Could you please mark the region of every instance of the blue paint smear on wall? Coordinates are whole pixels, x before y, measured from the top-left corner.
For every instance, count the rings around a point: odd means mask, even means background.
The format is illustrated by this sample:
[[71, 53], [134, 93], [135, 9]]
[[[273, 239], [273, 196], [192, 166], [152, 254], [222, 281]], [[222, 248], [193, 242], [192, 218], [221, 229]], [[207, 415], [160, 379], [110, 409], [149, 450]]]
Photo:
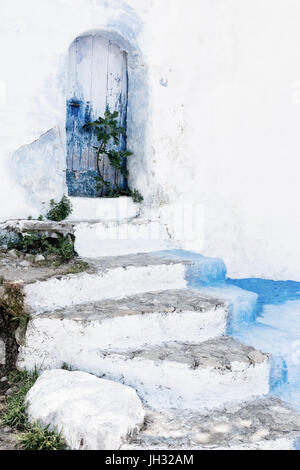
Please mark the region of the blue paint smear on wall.
[[259, 296], [258, 302], [261, 308], [260, 310], [262, 311], [264, 305], [269, 304], [278, 305], [286, 303], [287, 301], [296, 300], [300, 299], [300, 283], [295, 281], [278, 281], [268, 280], [256, 278], [252, 278], [248, 279], [228, 279], [228, 283], [239, 287], [245, 290], [254, 292], [258, 294]]
[[277, 281], [261, 279], [244, 279], [238, 280], [228, 279], [227, 283], [258, 294], [258, 306], [257, 319], [247, 324], [236, 323], [231, 332], [232, 336], [244, 343], [271, 354], [271, 364], [270, 385], [271, 393], [300, 409], [300, 287], [300, 283], [295, 281]]
[[226, 278], [226, 268], [224, 263], [221, 259], [209, 258], [195, 253], [182, 250], [170, 250], [158, 253], [165, 256], [190, 261], [186, 268], [186, 279], [189, 287], [199, 289], [203, 295], [208, 295], [225, 300], [229, 304], [230, 319], [228, 327], [228, 334], [245, 344], [270, 354], [270, 389], [272, 394], [278, 397], [300, 409], [300, 282], [292, 281], [277, 281], [253, 278], [247, 279], [232, 279]]
[[156, 253], [167, 257], [190, 261], [191, 263], [186, 265], [186, 278], [188, 283], [188, 287], [195, 288], [201, 286], [214, 285], [218, 285], [221, 283], [225, 283], [226, 279], [226, 266], [222, 260], [215, 258], [209, 258], [197, 253], [181, 250], [164, 250]]

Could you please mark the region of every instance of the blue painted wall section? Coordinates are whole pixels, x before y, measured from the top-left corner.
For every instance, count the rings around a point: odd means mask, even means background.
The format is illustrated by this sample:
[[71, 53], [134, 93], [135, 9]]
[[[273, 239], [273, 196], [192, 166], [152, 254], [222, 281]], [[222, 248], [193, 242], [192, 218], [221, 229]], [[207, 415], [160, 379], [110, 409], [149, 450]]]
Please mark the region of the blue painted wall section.
[[226, 278], [226, 268], [224, 263], [221, 259], [208, 258], [198, 254], [181, 250], [160, 251], [164, 256], [191, 261], [191, 264], [186, 266], [186, 279], [189, 287], [198, 289], [203, 295], [211, 296], [225, 302], [229, 308], [229, 320], [227, 333], [243, 343], [254, 347], [270, 355], [270, 387], [271, 393], [300, 409], [300, 282], [290, 281], [277, 281], [261, 279], [232, 279]]
[[196, 253], [183, 250], [166, 250], [158, 253], [159, 254], [168, 257], [191, 261], [191, 263], [186, 266], [186, 278], [188, 283], [188, 287], [195, 288], [202, 286], [213, 285], [217, 285], [226, 282], [226, 267], [223, 261], [219, 259], [206, 257]]

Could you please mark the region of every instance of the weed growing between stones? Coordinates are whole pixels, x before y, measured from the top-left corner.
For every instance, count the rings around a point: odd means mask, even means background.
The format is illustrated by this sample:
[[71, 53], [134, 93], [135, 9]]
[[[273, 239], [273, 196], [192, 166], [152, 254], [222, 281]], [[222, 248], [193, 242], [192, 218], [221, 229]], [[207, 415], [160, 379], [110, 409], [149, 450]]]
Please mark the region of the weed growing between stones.
[[26, 371], [16, 371], [10, 374], [9, 381], [12, 385], [15, 391], [7, 398], [7, 408], [5, 412], [2, 417], [3, 424], [21, 430], [27, 426], [28, 422], [26, 411], [25, 398], [28, 391], [32, 388], [38, 377], [38, 373], [36, 369], [32, 374]]
[[32, 373], [25, 371], [16, 371], [9, 376], [9, 381], [13, 386], [13, 393], [7, 397], [6, 409], [1, 418], [3, 424], [11, 427], [20, 433], [18, 437], [23, 450], [62, 450], [66, 449], [61, 433], [57, 433], [50, 430], [49, 427], [44, 428], [38, 423], [30, 424], [28, 419], [27, 410], [27, 406], [25, 402], [26, 395], [35, 383], [39, 375], [36, 368]]
[[66, 446], [63, 440], [62, 435], [49, 430], [49, 425], [45, 428], [41, 427], [39, 423], [35, 423], [28, 429], [23, 433], [19, 434], [19, 439], [21, 446], [23, 450], [46, 450], [50, 451], [57, 450], [66, 450]]
[[[72, 205], [69, 199], [64, 195], [59, 203], [57, 203], [52, 199], [50, 202], [50, 207], [46, 217], [48, 220], [55, 221], [59, 222], [65, 220], [72, 212]], [[40, 220], [42, 220], [40, 215]]]

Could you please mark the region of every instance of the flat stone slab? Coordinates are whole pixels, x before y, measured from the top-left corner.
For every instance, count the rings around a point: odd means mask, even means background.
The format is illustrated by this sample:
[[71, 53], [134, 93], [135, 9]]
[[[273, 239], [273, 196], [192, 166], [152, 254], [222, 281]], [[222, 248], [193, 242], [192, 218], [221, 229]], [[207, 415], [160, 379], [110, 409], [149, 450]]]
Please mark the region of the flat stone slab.
[[189, 312], [198, 312], [199, 314], [225, 307], [224, 303], [217, 299], [199, 294], [198, 290], [186, 289], [177, 289], [155, 292], [149, 292], [138, 294], [134, 296], [117, 299], [104, 300], [101, 302], [89, 303], [74, 307], [65, 308], [48, 314], [41, 314], [40, 318], [46, 317], [50, 318], [69, 319], [82, 321], [111, 319], [117, 317], [136, 315], [142, 314], [143, 315], [152, 314], [156, 312], [161, 314]]
[[183, 344], [174, 342], [162, 345], [155, 348], [151, 348], [141, 351], [131, 352], [131, 358], [141, 358], [153, 361], [168, 362], [185, 364], [194, 369], [203, 368], [213, 368], [222, 371], [234, 370], [237, 364], [244, 364], [248, 367], [263, 363], [268, 360], [268, 356], [258, 351], [251, 347], [243, 345], [227, 335], [223, 337], [197, 344]]
[[52, 277], [58, 277], [69, 274], [80, 260], [73, 260], [69, 262], [61, 264], [60, 266], [56, 266], [55, 263], [48, 262], [38, 263], [32, 263], [27, 261], [25, 266], [22, 265], [26, 259], [7, 253], [0, 253], [0, 277], [8, 281], [12, 281], [22, 280], [26, 285], [38, 281], [44, 281]]
[[263, 398], [229, 406], [222, 410], [212, 411], [205, 413], [175, 410], [159, 411], [151, 409], [147, 410], [145, 428], [130, 443], [123, 446], [121, 450], [135, 450], [144, 449], [171, 450], [208, 449], [217, 450], [221, 449], [268, 450], [290, 450], [294, 448], [300, 435], [300, 414], [278, 399], [273, 397]]
[[112, 299], [99, 302], [73, 306], [48, 313], [33, 315], [29, 322], [26, 337], [26, 344], [20, 348], [19, 363], [30, 369], [34, 364], [38, 364], [42, 367], [60, 367], [64, 361], [75, 361], [80, 357], [82, 362], [86, 356], [88, 364], [90, 354], [94, 351], [117, 351], [124, 352], [156, 345], [170, 341], [178, 341], [190, 343], [205, 341], [225, 334], [227, 326], [228, 310], [226, 306], [215, 299], [201, 296], [197, 291], [186, 289], [179, 289], [145, 293], [121, 299]]
[[39, 378], [27, 395], [26, 400], [30, 422], [38, 421], [42, 426], [49, 426], [53, 430], [61, 432], [69, 448], [75, 450], [117, 450], [128, 438], [136, 433], [143, 426], [145, 413], [139, 398], [134, 390], [121, 384], [101, 379], [83, 372], [71, 372], [64, 370], [45, 371]]
[[47, 220], [40, 221], [38, 220], [10, 220], [0, 224], [0, 231], [9, 231], [21, 234], [25, 234], [29, 232], [33, 232], [48, 233], [51, 238], [51, 234], [56, 234], [58, 233], [63, 235], [74, 234], [74, 224], [66, 221], [58, 222]]
[[[40, 264], [28, 262], [28, 267], [21, 266], [25, 259], [9, 253], [0, 253], [0, 277], [10, 281], [23, 280], [25, 284], [40, 281], [44, 281], [52, 277], [55, 278], [69, 274], [70, 269], [74, 263], [64, 263], [58, 267], [49, 263], [44, 263]], [[81, 259], [82, 261], [87, 262], [89, 266], [86, 271], [88, 274], [105, 273], [114, 269], [135, 267], [135, 268], [147, 266], [157, 266], [161, 265], [170, 266], [176, 264], [186, 264], [175, 258], [168, 258], [161, 256], [156, 256], [145, 254], [112, 257], [108, 257], [96, 259]]]
[[112, 269], [125, 268], [135, 267], [135, 268], [147, 266], [155, 266], [162, 265], [171, 266], [175, 264], [187, 265], [191, 262], [187, 259], [181, 259], [175, 256], [166, 256], [163, 251], [161, 254], [159, 252], [154, 254], [144, 253], [131, 254], [127, 255], [114, 256], [100, 257], [96, 259], [90, 258], [86, 258], [89, 262], [90, 268], [90, 272], [105, 272]]

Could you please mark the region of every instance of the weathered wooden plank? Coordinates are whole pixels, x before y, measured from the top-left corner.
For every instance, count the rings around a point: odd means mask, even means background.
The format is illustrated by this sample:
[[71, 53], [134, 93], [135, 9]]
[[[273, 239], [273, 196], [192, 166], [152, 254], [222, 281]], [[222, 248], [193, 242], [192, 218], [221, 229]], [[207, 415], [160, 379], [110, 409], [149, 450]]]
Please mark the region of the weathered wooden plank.
[[79, 144], [80, 152], [73, 161], [73, 170], [89, 170], [88, 160], [90, 140], [89, 133], [83, 129], [84, 124], [90, 120], [91, 94], [92, 70], [92, 35], [77, 38], [76, 43], [77, 44], [76, 51], [76, 77], [77, 82], [76, 84], [77, 88], [75, 94], [79, 101], [82, 103], [79, 115], [77, 121], [77, 133]]
[[72, 170], [73, 166], [74, 149], [76, 137], [75, 131], [76, 121], [76, 116], [69, 104], [75, 97], [75, 91], [77, 87], [76, 62], [76, 41], [74, 41], [70, 47], [69, 51], [68, 62], [68, 72], [67, 95], [67, 115], [66, 128], [67, 134], [67, 168]]
[[[95, 120], [104, 116], [106, 108], [107, 81], [108, 65], [108, 55], [109, 41], [99, 36], [93, 36], [92, 51], [92, 73], [91, 96], [91, 120]], [[97, 140], [93, 134], [91, 134], [89, 153], [89, 168], [96, 170], [96, 152], [93, 147], [98, 145]]]
[[[120, 49], [117, 45], [110, 43], [109, 46], [108, 72], [107, 89], [107, 108], [111, 111], [118, 111], [119, 115], [119, 125], [126, 127], [127, 94], [127, 60], [126, 53]], [[116, 180], [117, 186], [122, 182], [119, 174], [116, 175], [114, 170], [108, 165], [106, 172], [106, 179], [114, 183]], [[119, 148], [125, 148], [125, 139], [121, 138]]]
[[123, 90], [124, 82], [123, 76], [124, 74], [123, 62], [124, 60], [124, 53], [117, 45], [110, 43], [109, 46], [108, 74], [107, 85], [107, 107], [112, 111], [118, 111], [119, 113], [122, 111], [121, 106], [122, 98], [122, 94], [126, 94], [126, 90]]

